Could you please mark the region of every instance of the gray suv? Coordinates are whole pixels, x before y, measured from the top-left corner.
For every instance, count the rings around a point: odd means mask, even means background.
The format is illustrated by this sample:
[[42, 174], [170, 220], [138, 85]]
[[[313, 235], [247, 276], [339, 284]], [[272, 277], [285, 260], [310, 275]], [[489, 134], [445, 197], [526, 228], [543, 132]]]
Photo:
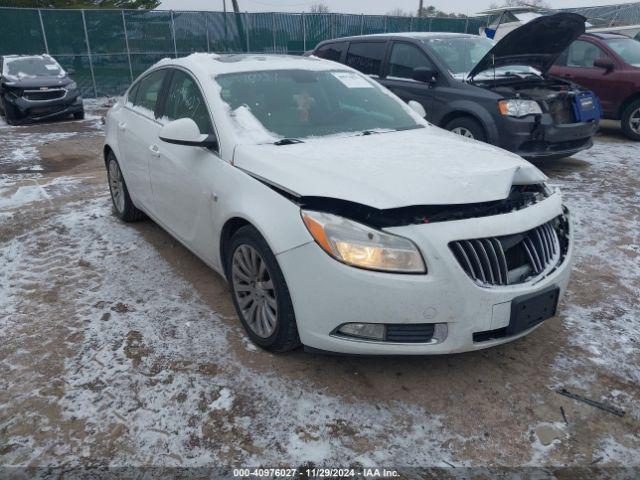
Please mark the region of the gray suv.
[[584, 16], [568, 13], [561, 13], [536, 19], [511, 32], [495, 45], [488, 39], [470, 35], [450, 33], [402, 33], [348, 37], [321, 42], [311, 54], [345, 64], [373, 77], [405, 101], [416, 100], [424, 106], [429, 121], [450, 131], [496, 145], [530, 159], [562, 158], [591, 147], [592, 138], [598, 127], [601, 114], [599, 101], [596, 95], [570, 82], [548, 76], [547, 72], [559, 55], [585, 31]]

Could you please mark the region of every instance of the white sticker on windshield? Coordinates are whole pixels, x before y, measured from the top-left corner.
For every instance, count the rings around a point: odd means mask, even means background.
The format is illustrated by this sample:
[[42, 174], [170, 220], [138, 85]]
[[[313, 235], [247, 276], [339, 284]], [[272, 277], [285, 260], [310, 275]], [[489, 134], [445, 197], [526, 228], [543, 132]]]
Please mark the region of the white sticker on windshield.
[[59, 70], [57, 66], [55, 65], [53, 65], [45, 64], [45, 68], [48, 70], [53, 71], [57, 71]]
[[364, 78], [354, 73], [350, 72], [332, 72], [332, 75], [344, 84], [348, 88], [374, 88], [372, 84], [370, 83]]

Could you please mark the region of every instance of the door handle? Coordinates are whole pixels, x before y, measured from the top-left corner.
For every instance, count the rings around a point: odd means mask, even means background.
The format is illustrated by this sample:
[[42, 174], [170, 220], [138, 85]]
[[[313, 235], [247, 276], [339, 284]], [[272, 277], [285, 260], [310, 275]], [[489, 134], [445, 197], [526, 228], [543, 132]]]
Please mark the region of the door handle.
[[122, 131], [124, 131], [126, 128], [126, 124], [125, 122], [121, 122], [118, 124], [118, 128]]
[[160, 151], [158, 145], [154, 144], [154, 145], [149, 146], [149, 151], [150, 151], [152, 156], [157, 157], [161, 156], [160, 155]]

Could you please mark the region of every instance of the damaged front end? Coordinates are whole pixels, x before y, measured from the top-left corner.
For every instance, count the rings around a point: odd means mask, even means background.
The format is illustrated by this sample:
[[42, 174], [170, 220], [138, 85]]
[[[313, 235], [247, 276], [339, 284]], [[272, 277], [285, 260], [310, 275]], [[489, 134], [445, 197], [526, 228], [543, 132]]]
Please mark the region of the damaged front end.
[[[535, 80], [480, 81], [475, 83], [502, 96], [505, 100], [500, 101], [498, 107], [502, 121], [502, 144], [508, 149], [528, 159], [569, 156], [577, 152], [591, 147], [593, 143], [592, 138], [597, 130], [601, 116], [601, 108], [597, 95], [561, 80], [539, 78]], [[510, 102], [531, 102], [537, 107], [534, 112], [526, 111], [521, 117], [503, 107]]]
[[298, 197], [282, 192], [303, 209], [322, 211], [350, 219], [377, 229], [433, 223], [484, 217], [508, 213], [526, 208], [547, 198], [551, 193], [548, 187], [542, 183], [528, 185], [514, 185], [506, 198], [501, 200], [477, 203], [450, 205], [419, 205], [387, 209], [379, 209], [354, 202], [333, 198], [309, 196]]
[[501, 96], [497, 106], [499, 113], [500, 146], [528, 159], [557, 158], [568, 156], [592, 146], [592, 138], [597, 130], [601, 116], [599, 100], [595, 94], [569, 82], [548, 76], [549, 70], [563, 51], [585, 31], [585, 18], [576, 14], [564, 12], [538, 18], [510, 32], [488, 52], [474, 67], [469, 74], [467, 81], [475, 86], [489, 90]]

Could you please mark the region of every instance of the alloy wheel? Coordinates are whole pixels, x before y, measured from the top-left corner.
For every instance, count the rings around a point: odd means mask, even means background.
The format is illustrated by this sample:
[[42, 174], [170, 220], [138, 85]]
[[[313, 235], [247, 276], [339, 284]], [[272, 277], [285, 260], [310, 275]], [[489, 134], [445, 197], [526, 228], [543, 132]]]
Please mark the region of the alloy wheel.
[[119, 213], [123, 213], [125, 207], [124, 188], [123, 178], [117, 162], [112, 160], [109, 164], [109, 186], [113, 202]]
[[629, 120], [629, 125], [631, 129], [632, 130], [636, 133], [640, 134], [640, 108], [638, 108], [630, 115]]
[[277, 299], [271, 275], [266, 263], [258, 251], [247, 244], [242, 244], [235, 250], [232, 260], [232, 275], [233, 291], [245, 321], [254, 334], [261, 338], [268, 338], [274, 333], [277, 323]]
[[457, 127], [452, 130], [452, 132], [460, 135], [464, 137], [474, 139], [473, 133], [468, 129], [464, 127]]

